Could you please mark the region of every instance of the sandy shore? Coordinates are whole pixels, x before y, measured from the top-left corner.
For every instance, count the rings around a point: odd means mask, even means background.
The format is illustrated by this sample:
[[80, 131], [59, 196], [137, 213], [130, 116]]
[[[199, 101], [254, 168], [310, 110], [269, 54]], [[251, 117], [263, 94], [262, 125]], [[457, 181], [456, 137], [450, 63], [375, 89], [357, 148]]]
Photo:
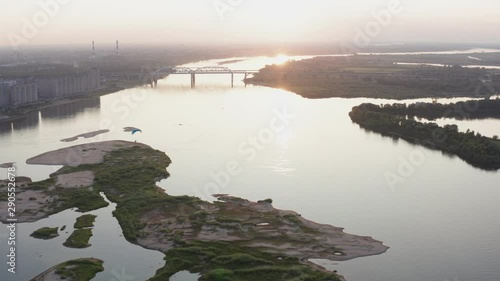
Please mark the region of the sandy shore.
[[77, 172], [68, 174], [57, 175], [56, 180], [56, 186], [57, 186], [65, 188], [76, 188], [89, 187], [93, 185], [94, 181], [94, 173], [91, 171], [79, 171], [81, 172]]
[[70, 138], [63, 139], [60, 141], [65, 142], [72, 142], [77, 140], [82, 137], [83, 138], [91, 138], [101, 134], [104, 134], [110, 132], [110, 130], [99, 130], [95, 131], [78, 135]]
[[29, 159], [25, 162], [28, 164], [37, 165], [60, 165], [74, 167], [86, 164], [98, 164], [103, 162], [105, 154], [107, 153], [120, 148], [127, 148], [135, 146], [144, 147], [149, 147], [147, 145], [133, 142], [121, 141], [105, 141], [74, 146], [53, 151], [45, 153]]

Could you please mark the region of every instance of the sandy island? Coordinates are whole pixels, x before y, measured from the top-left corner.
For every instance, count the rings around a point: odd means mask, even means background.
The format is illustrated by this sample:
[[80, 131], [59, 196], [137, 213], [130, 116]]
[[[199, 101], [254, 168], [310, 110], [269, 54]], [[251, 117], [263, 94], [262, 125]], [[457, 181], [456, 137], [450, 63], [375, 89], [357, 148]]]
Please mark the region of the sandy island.
[[[388, 247], [370, 237], [353, 235], [345, 233], [342, 228], [317, 223], [306, 219], [294, 211], [276, 209], [270, 204], [262, 201], [258, 203], [227, 195], [213, 195], [220, 200], [216, 205], [204, 201], [199, 207], [206, 215], [205, 223], [200, 230], [191, 222], [178, 219], [184, 215], [182, 211], [171, 213], [155, 210], [145, 214], [141, 218], [141, 223], [145, 224], [144, 236], [138, 239], [138, 244], [147, 248], [160, 250], [164, 252], [170, 250], [173, 246], [159, 230], [166, 226], [174, 232], [182, 232], [182, 240], [217, 241], [235, 241], [247, 247], [256, 248], [266, 252], [296, 257], [303, 259], [327, 259], [335, 261], [343, 261], [365, 256], [378, 255], [387, 251]], [[228, 221], [226, 225], [217, 223], [224, 220]]]
[[[278, 236], [296, 236], [300, 234], [302, 240], [317, 240], [314, 244], [296, 246], [292, 243], [284, 243], [278, 246], [271, 242], [251, 240], [246, 244], [250, 247], [263, 248], [270, 252], [282, 253], [285, 255], [305, 257], [309, 259], [324, 258], [339, 261], [370, 255], [377, 255], [385, 252], [388, 248], [380, 242], [368, 237], [362, 237], [344, 233], [342, 228], [319, 224], [303, 218], [295, 212], [274, 209], [271, 204], [261, 204], [226, 195], [215, 195], [226, 204], [225, 208], [237, 214], [243, 215], [235, 219], [253, 224], [259, 235], [271, 237]], [[148, 248], [164, 251], [171, 249], [173, 245], [172, 241], [167, 242], [159, 231], [160, 225], [165, 225], [174, 230], [180, 230], [185, 233], [184, 238], [191, 240], [216, 241], [242, 241], [247, 239], [240, 233], [216, 226], [205, 225], [200, 232], [195, 235], [189, 233], [194, 233], [193, 226], [187, 223], [179, 223], [176, 219], [180, 214], [166, 214], [162, 212], [153, 211], [144, 215], [140, 221], [146, 225], [144, 232], [148, 234], [138, 240], [138, 244]], [[135, 146], [149, 147], [143, 144], [120, 141], [108, 141], [75, 146], [50, 152], [28, 159], [27, 164], [78, 166], [84, 164], [98, 164], [102, 162], [105, 154], [113, 150]], [[58, 184], [72, 188], [91, 185], [94, 177], [91, 171], [58, 175]], [[270, 219], [281, 218], [300, 221], [305, 227], [311, 229], [320, 234], [298, 233], [298, 228], [282, 222], [274, 224], [266, 220], [269, 216]], [[206, 202], [200, 208], [209, 213], [215, 213], [221, 209], [212, 204]], [[76, 153], [81, 160], [77, 163], [68, 160], [68, 156]], [[337, 246], [343, 251], [341, 255], [337, 252], [326, 251]], [[260, 214], [260, 218], [254, 218], [249, 214]], [[256, 226], [260, 223], [268, 223], [270, 225]]]
[[72, 142], [77, 140], [82, 137], [83, 138], [91, 138], [101, 134], [104, 134], [110, 132], [110, 130], [98, 130], [96, 131], [95, 131], [78, 135], [70, 138], [62, 139], [61, 142]]

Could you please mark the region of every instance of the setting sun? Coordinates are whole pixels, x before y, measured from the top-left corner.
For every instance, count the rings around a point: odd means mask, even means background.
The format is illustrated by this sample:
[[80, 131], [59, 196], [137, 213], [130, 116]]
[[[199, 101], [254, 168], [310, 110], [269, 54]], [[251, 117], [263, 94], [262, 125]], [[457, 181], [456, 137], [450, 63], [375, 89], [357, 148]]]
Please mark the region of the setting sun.
[[274, 64], [281, 65], [285, 63], [290, 60], [290, 57], [289, 56], [282, 54], [277, 55], [274, 59]]

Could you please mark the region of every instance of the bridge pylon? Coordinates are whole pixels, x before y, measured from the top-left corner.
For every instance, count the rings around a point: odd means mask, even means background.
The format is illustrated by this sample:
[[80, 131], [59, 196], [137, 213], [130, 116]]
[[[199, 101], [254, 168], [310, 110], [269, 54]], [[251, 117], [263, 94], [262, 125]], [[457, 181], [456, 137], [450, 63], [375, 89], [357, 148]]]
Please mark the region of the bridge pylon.
[[196, 85], [196, 77], [194, 72], [192, 73], [191, 74], [191, 86], [193, 89]]

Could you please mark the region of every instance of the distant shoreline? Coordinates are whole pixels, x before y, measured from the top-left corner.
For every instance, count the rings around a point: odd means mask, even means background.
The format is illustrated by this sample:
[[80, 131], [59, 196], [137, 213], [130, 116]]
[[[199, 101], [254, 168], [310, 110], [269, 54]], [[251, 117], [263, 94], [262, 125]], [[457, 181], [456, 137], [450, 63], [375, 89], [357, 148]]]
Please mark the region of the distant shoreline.
[[485, 97], [498, 95], [493, 89], [500, 88], [500, 74], [491, 69], [471, 68], [463, 67], [459, 64], [449, 64], [448, 61], [459, 62], [451, 57], [444, 56], [433, 58], [444, 65], [442, 66], [403, 64], [396, 63], [407, 57], [381, 56], [363, 56], [346, 58], [318, 56], [313, 58], [297, 61], [292, 61], [279, 65], [269, 65], [263, 68], [251, 78], [245, 79], [245, 83], [254, 85], [284, 89], [295, 93], [305, 98], [313, 99], [330, 98], [367, 98], [400, 100], [425, 98]]

